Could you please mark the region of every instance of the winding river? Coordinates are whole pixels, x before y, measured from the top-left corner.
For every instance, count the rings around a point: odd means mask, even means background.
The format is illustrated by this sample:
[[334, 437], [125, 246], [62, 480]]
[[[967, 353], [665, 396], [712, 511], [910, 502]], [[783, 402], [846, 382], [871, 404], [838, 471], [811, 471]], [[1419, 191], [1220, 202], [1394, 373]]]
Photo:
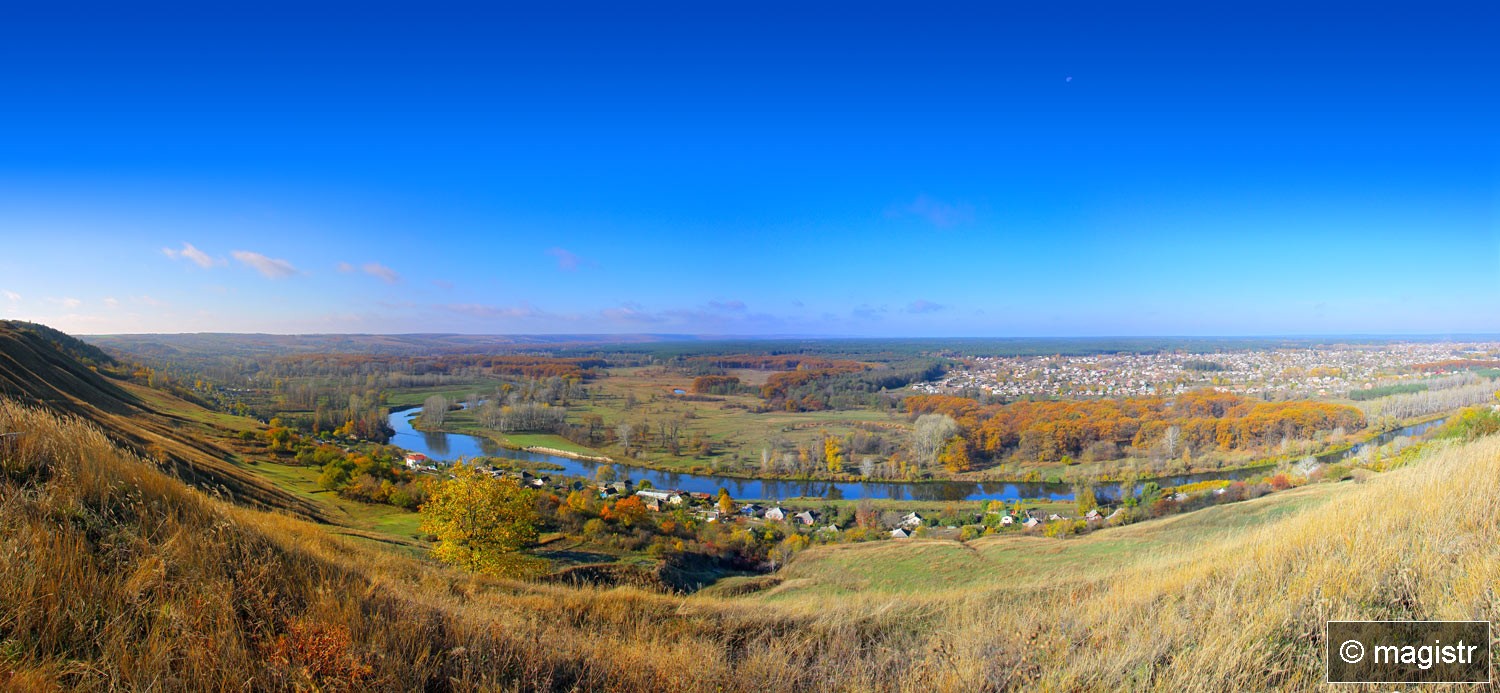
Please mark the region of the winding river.
[[[850, 482], [750, 479], [662, 471], [617, 462], [612, 465], [620, 476], [636, 481], [649, 480], [654, 487], [712, 494], [725, 487], [734, 498], [774, 500], [804, 497], [858, 500], [863, 498], [932, 501], [1045, 499], [1072, 500], [1073, 494], [1070, 485], [1041, 482], [974, 482], [940, 481], [913, 483], [887, 482]], [[443, 463], [482, 456], [548, 463], [561, 467], [558, 475], [594, 478], [598, 463], [504, 448], [487, 439], [464, 434], [417, 431], [411, 422], [421, 408], [395, 409], [389, 416], [389, 424], [396, 432], [389, 443]], [[1319, 456], [1320, 463], [1336, 462], [1353, 456], [1370, 444], [1381, 445], [1401, 436], [1419, 436], [1444, 422], [1443, 418], [1383, 433], [1349, 449]], [[1163, 487], [1209, 480], [1234, 479], [1264, 474], [1264, 467], [1172, 476], [1154, 480]], [[1101, 501], [1118, 497], [1119, 486], [1104, 484], [1095, 490]]]

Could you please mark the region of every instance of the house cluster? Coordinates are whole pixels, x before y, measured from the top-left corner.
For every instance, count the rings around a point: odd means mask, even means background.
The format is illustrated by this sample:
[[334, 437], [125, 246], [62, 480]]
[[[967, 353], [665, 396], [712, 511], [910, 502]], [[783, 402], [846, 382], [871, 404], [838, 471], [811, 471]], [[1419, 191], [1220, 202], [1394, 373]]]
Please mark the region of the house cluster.
[[[1040, 508], [1031, 507], [1021, 511], [1001, 510], [993, 510], [988, 513], [999, 517], [994, 521], [1000, 526], [1017, 526], [1024, 529], [1034, 529], [1052, 522], [1066, 522], [1074, 519], [1066, 514], [1046, 513]], [[901, 522], [891, 530], [891, 538], [908, 538], [924, 521], [919, 514], [911, 513], [901, 518]], [[1108, 515], [1095, 508], [1084, 515], [1082, 519], [1090, 524], [1112, 522], [1124, 513], [1124, 508], [1117, 508]]]
[[1247, 395], [1286, 396], [1339, 393], [1381, 381], [1419, 376], [1402, 372], [1413, 365], [1436, 362], [1471, 353], [1490, 353], [1497, 344], [1400, 343], [1381, 345], [1333, 345], [1308, 348], [1250, 349], [1209, 354], [1178, 352], [1146, 354], [1127, 353], [1069, 356], [983, 357], [972, 359], [968, 368], [955, 370], [939, 381], [913, 385], [914, 390], [931, 393], [952, 393], [977, 390], [1007, 398], [1031, 396], [1111, 397], [1134, 396], [1169, 396], [1200, 387], [1217, 387]]
[[[779, 507], [766, 508], [753, 503], [742, 506], [737, 510], [737, 514], [745, 517], [760, 518], [771, 521], [786, 522], [807, 526], [816, 526], [822, 516], [819, 512], [812, 510], [797, 512]], [[829, 525], [836, 531], [837, 527]]]

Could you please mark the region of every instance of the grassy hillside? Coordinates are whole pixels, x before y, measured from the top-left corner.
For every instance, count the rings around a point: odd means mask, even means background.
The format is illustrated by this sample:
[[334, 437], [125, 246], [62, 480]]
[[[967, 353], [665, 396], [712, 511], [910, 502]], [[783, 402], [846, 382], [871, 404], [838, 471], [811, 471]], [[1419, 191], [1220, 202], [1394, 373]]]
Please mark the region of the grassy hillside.
[[1213, 506], [1196, 511], [1090, 533], [1064, 540], [1032, 535], [993, 535], [965, 542], [938, 540], [913, 540], [829, 545], [804, 552], [778, 574], [783, 582], [760, 597], [780, 602], [864, 593], [932, 596], [938, 594], [986, 589], [1026, 591], [1043, 582], [1052, 584], [1107, 577], [1146, 562], [1159, 562], [1171, 555], [1193, 560], [1207, 547], [1239, 540], [1245, 533], [1306, 510], [1318, 508], [1356, 490], [1354, 484], [1318, 484], [1298, 488], [1249, 501]]
[[1323, 622], [1330, 619], [1497, 619], [1500, 568], [1500, 437], [1432, 446], [1413, 465], [1360, 483], [1324, 484], [1065, 540], [998, 536], [969, 542], [916, 541], [816, 548], [801, 554], [777, 575], [737, 580], [690, 597], [502, 581], [457, 573], [423, 559], [420, 547], [391, 545], [256, 507], [306, 509], [305, 517], [324, 518], [329, 507], [277, 488], [232, 462], [234, 452], [216, 443], [245, 423], [103, 375], [111, 364], [34, 326], [0, 323], [0, 430], [23, 434], [0, 439], [0, 690], [538, 690], [1298, 690], [1316, 687], [1323, 677]]
[[[810, 551], [785, 571], [786, 582], [827, 580], [830, 573], [878, 568], [925, 584], [918, 591], [842, 585], [839, 592], [792, 588], [735, 598], [662, 596], [626, 589], [599, 591], [472, 578], [344, 538], [298, 519], [237, 507], [190, 489], [110, 441], [89, 423], [0, 402], [0, 426], [33, 433], [0, 450], [0, 618], [0, 689], [256, 689], [610, 690], [1250, 690], [1311, 688], [1322, 678], [1322, 621], [1332, 618], [1494, 618], [1500, 567], [1500, 438], [1449, 449], [1362, 485], [1329, 486], [1061, 542], [986, 540], [968, 546], [913, 543]], [[864, 549], [864, 560], [831, 560]], [[1112, 540], [1133, 548], [1110, 552]]]
[[154, 464], [119, 448], [88, 422], [0, 400], [0, 426], [32, 433], [0, 451], [0, 605], [0, 690], [223, 690], [718, 690], [813, 689], [833, 683], [869, 690], [877, 672], [900, 666], [914, 641], [902, 609], [869, 615], [782, 615], [750, 605], [669, 597], [626, 589], [598, 591], [474, 578], [328, 533], [321, 527], [286, 516], [247, 509], [207, 496], [158, 471]]
[[212, 412], [160, 392], [133, 385], [110, 373], [115, 361], [95, 347], [44, 326], [21, 322], [0, 321], [0, 395], [94, 422], [117, 443], [165, 465], [173, 474], [195, 485], [257, 507], [281, 509], [314, 519], [331, 520], [322, 507], [278, 488], [231, 463], [237, 454], [225, 444], [227, 437], [248, 422]]

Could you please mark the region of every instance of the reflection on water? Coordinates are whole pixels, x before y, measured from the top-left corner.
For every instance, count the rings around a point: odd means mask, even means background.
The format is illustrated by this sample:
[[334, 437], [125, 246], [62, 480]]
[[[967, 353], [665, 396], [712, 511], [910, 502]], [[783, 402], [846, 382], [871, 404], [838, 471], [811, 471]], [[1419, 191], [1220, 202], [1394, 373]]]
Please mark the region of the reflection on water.
[[[719, 488], [726, 488], [733, 497], [773, 500], [803, 497], [856, 500], [865, 498], [934, 501], [1040, 499], [1073, 500], [1072, 490], [1068, 485], [1039, 482], [937, 482], [915, 483], [883, 482], [847, 482], [746, 479], [661, 471], [617, 463], [613, 465], [620, 479], [647, 480], [656, 488], [715, 494]], [[484, 456], [550, 463], [563, 467], [559, 474], [593, 479], [597, 469], [597, 463], [502, 448], [487, 439], [461, 434], [420, 432], [412, 426], [411, 420], [421, 409], [393, 410], [388, 421], [395, 432], [391, 444], [426, 455], [437, 462]], [[1210, 480], [1231, 480], [1264, 474], [1266, 467], [1174, 476], [1153, 480], [1164, 487]], [[1381, 434], [1367, 444], [1380, 445], [1399, 437], [1420, 435], [1443, 422], [1438, 420]], [[1121, 498], [1121, 485], [1102, 485], [1094, 491], [1101, 501], [1107, 502]], [[1327, 460], [1338, 461], [1359, 453], [1363, 444]]]
[[424, 441], [425, 446], [429, 451], [428, 456], [435, 459], [447, 459], [450, 455], [450, 450], [448, 444], [448, 437], [447, 433], [422, 431], [420, 433]]

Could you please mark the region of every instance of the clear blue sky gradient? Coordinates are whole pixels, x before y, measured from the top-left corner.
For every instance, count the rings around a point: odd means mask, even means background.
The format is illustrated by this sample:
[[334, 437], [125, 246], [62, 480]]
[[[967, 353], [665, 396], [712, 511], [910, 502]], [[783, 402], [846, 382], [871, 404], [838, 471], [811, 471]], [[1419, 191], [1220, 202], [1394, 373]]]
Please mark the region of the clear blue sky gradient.
[[1495, 3], [1241, 2], [715, 3], [225, 3], [92, 5], [60, 2], [0, 12], [0, 316], [44, 322], [75, 333], [162, 331], [781, 334], [955, 336], [1500, 332], [1500, 11]]

